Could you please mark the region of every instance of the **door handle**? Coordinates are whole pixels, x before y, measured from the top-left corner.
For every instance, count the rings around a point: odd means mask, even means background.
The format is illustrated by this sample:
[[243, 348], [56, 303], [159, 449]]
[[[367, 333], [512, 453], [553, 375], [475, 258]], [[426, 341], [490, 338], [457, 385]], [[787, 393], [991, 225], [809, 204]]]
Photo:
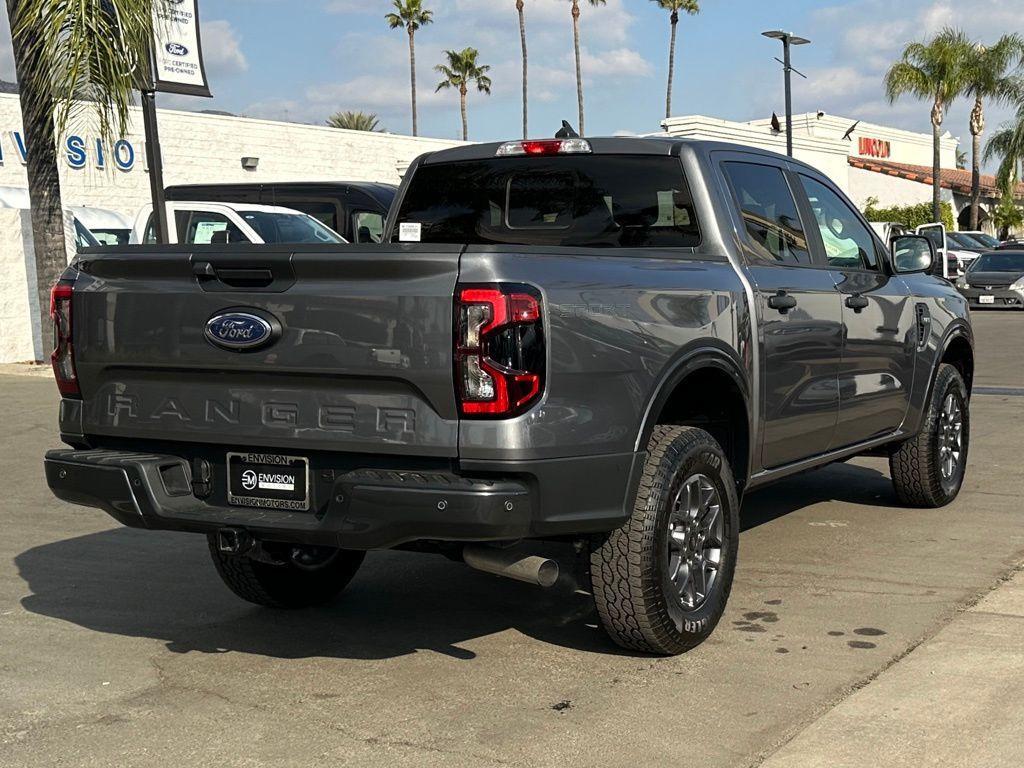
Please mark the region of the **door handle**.
[[858, 314], [869, 306], [869, 300], [859, 294], [855, 294], [848, 297], [845, 302], [847, 307], [854, 310]]
[[766, 301], [769, 308], [778, 310], [782, 315], [797, 307], [797, 299], [789, 295], [784, 291], [780, 290], [776, 295], [772, 296]]

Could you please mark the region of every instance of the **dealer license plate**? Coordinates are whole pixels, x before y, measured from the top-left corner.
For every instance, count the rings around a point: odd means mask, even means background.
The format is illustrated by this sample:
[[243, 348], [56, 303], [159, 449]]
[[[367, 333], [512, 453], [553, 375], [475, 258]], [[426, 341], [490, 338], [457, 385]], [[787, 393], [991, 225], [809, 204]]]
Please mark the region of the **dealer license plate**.
[[230, 505], [296, 511], [308, 511], [310, 507], [309, 488], [309, 462], [307, 458], [263, 453], [227, 453], [228, 482], [228, 500]]
[[985, 305], [991, 305], [995, 304], [995, 297], [991, 295], [980, 295], [979, 298], [979, 303]]

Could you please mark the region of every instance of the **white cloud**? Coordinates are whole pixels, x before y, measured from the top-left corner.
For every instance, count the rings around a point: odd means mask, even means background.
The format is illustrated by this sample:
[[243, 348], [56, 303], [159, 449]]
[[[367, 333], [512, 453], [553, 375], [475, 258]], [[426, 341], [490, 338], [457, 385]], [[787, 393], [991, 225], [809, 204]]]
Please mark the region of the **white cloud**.
[[203, 51], [206, 68], [211, 78], [239, 74], [248, 70], [248, 62], [242, 49], [239, 35], [227, 20], [211, 20], [202, 22]]
[[[827, 36], [838, 30], [842, 33], [836, 42], [833, 60], [828, 66], [802, 68], [810, 80], [795, 83], [799, 110], [821, 109], [853, 118], [879, 122], [922, 132], [930, 131], [929, 105], [909, 97], [900, 99], [891, 106], [884, 94], [884, 74], [909, 42], [926, 39], [946, 26], [957, 26], [976, 39], [990, 41], [1007, 32], [1020, 28], [1022, 0], [909, 0], [900, 3], [899, 14], [893, 14], [892, 0], [856, 0], [844, 4], [819, 9], [811, 15], [808, 32], [810, 37]], [[967, 116], [971, 105], [961, 98], [950, 110], [944, 127], [955, 135], [968, 139]], [[987, 110], [990, 131], [1010, 115], [1010, 109], [990, 104]]]
[[646, 77], [653, 74], [653, 66], [638, 52], [628, 48], [618, 48], [598, 53], [593, 53], [589, 50], [584, 50], [581, 55], [585, 77], [613, 79], [628, 79], [638, 77]]
[[[497, 7], [495, 0], [431, 0], [435, 23], [422, 28], [417, 35], [418, 100], [422, 116], [438, 110], [457, 112], [457, 99], [450, 93], [433, 94], [438, 79], [433, 67], [442, 60], [444, 49], [477, 48], [481, 63], [491, 66], [492, 96], [472, 94], [471, 109], [487, 108], [506, 109], [521, 98], [521, 62], [516, 5], [510, 0]], [[343, 38], [333, 52], [340, 70], [351, 73], [343, 82], [318, 84], [306, 90], [306, 104], [298, 107], [306, 119], [320, 121], [327, 114], [338, 109], [360, 109], [377, 112], [394, 130], [405, 130], [409, 119], [409, 82], [407, 37], [399, 31], [388, 31], [382, 17], [391, 8], [387, 0], [326, 0], [324, 7], [331, 12], [380, 13], [382, 32], [378, 35], [354, 35]], [[565, 101], [567, 113], [575, 106], [575, 68], [572, 56], [572, 7], [564, 0], [530, 0], [525, 7], [529, 50], [530, 101], [545, 103]], [[581, 35], [584, 48], [584, 76], [589, 84], [596, 80], [620, 80], [651, 75], [653, 68], [640, 53], [627, 46], [635, 19], [626, 7], [626, 0], [609, 0], [605, 7], [582, 6]], [[262, 112], [280, 109], [280, 102], [252, 104], [246, 112]], [[375, 51], [371, 59], [364, 55], [367, 50]]]

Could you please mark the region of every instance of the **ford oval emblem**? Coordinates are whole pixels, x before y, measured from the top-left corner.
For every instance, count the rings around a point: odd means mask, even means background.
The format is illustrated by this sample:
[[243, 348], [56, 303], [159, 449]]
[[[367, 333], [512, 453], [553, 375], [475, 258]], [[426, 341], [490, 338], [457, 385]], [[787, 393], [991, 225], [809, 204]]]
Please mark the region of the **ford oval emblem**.
[[189, 55], [189, 49], [185, 46], [179, 43], [171, 42], [166, 44], [165, 48], [168, 53], [175, 56], [183, 57]]
[[230, 312], [211, 317], [206, 326], [205, 335], [210, 342], [221, 348], [234, 351], [243, 351], [254, 350], [265, 345], [271, 341], [274, 329], [270, 322], [256, 315], [242, 312]]

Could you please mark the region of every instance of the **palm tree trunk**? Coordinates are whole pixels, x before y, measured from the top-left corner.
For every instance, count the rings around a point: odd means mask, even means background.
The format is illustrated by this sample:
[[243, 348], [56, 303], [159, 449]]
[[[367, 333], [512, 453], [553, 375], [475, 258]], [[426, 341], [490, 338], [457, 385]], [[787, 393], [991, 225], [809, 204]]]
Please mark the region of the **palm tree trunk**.
[[[54, 117], [55, 104], [45, 81], [46, 74], [29, 58], [31, 54], [22, 35], [15, 35], [12, 40], [16, 74], [19, 85], [25, 142], [28, 150], [27, 169], [39, 315], [44, 340], [49, 322], [49, 290], [66, 268], [68, 263], [56, 148]], [[16, 28], [19, 13], [17, 0], [6, 0], [11, 30]]]
[[980, 230], [980, 200], [981, 194], [980, 187], [981, 165], [981, 136], [985, 129], [984, 114], [984, 107], [982, 99], [977, 97], [970, 118], [970, 129], [973, 143], [971, 207], [970, 221], [972, 230]]
[[935, 222], [941, 221], [941, 147], [940, 134], [943, 118], [943, 109], [942, 102], [936, 98], [932, 111], [933, 143], [933, 218]]
[[528, 58], [524, 6], [524, 0], [517, 0], [517, 7], [519, 18], [522, 54], [522, 64], [523, 132], [523, 138], [528, 139]]
[[579, 136], [585, 136], [585, 131], [584, 102], [579, 26], [580, 8], [579, 10], [578, 0], [573, 0], [572, 12], [576, 71], [578, 102]]
[[463, 140], [468, 142], [468, 124], [467, 101], [467, 95], [468, 91], [465, 85], [460, 88], [460, 94], [461, 112], [463, 131]]
[[414, 38], [415, 34], [414, 30], [410, 29], [408, 33], [409, 38], [411, 81], [412, 131], [413, 137], [418, 136], [417, 94], [416, 77], [416, 62]]
[[677, 27], [679, 18], [678, 11], [673, 11], [671, 15], [671, 31], [669, 57], [669, 63], [668, 80], [666, 104], [666, 120], [672, 116], [672, 101], [674, 77], [676, 45], [677, 35]]

